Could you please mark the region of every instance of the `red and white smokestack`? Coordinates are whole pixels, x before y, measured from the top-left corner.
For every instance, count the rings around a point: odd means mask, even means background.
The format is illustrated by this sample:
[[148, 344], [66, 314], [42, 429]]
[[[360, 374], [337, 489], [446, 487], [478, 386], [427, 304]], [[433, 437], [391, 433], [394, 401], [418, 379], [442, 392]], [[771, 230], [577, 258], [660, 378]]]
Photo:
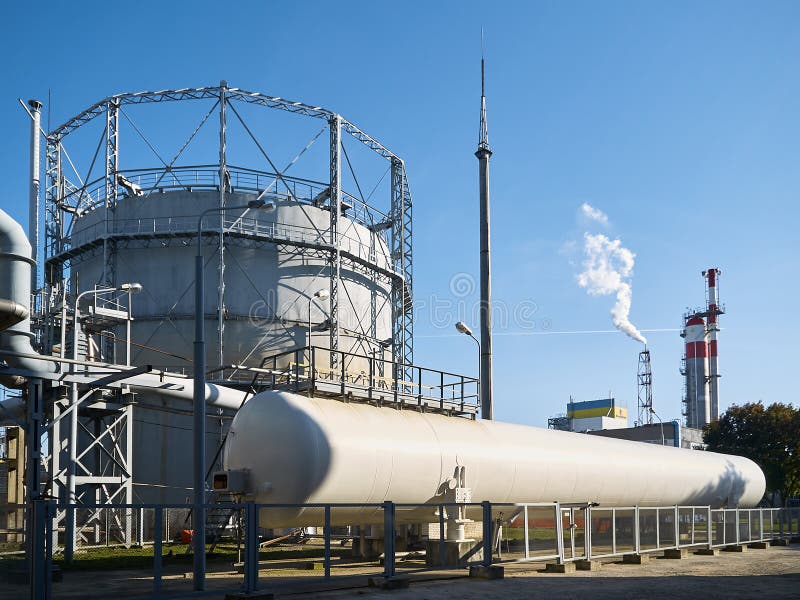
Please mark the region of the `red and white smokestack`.
[[703, 272], [707, 280], [708, 291], [707, 296], [707, 305], [708, 320], [707, 324], [708, 334], [709, 368], [709, 382], [710, 414], [712, 422], [719, 419], [719, 390], [718, 349], [717, 335], [719, 330], [718, 317], [722, 313], [719, 304], [717, 281], [721, 271], [715, 267]]
[[684, 331], [686, 364], [686, 410], [687, 426], [693, 428], [701, 428], [711, 420], [711, 409], [709, 395], [709, 380], [708, 376], [709, 368], [708, 345], [706, 338], [706, 324], [702, 316], [694, 315], [686, 320]]

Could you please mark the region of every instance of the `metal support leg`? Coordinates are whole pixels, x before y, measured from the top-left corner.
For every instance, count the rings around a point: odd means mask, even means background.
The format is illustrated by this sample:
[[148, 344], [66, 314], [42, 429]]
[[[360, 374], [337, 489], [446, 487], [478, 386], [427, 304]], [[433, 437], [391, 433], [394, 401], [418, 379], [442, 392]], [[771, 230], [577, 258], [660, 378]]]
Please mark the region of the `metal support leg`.
[[395, 506], [393, 502], [389, 501], [383, 502], [384, 516], [384, 577], [389, 578], [395, 576], [395, 538], [396, 534], [395, 525]]
[[331, 559], [331, 506], [326, 504], [324, 511], [324, 526], [323, 530], [324, 542], [324, 576], [326, 580], [330, 579]]
[[29, 568], [31, 600], [49, 600], [52, 595], [52, 539], [50, 533], [53, 518], [55, 514], [55, 504], [51, 501], [36, 499], [30, 503], [31, 523], [29, 530], [33, 532], [30, 542], [31, 548]]
[[483, 565], [487, 567], [491, 566], [492, 562], [493, 544], [493, 523], [491, 505], [489, 501], [482, 502], [483, 536]]
[[258, 580], [259, 542], [258, 537], [258, 512], [254, 502], [246, 502], [245, 552], [245, 591], [249, 593], [257, 590]]
[[162, 565], [162, 551], [163, 529], [163, 508], [157, 505], [154, 510], [154, 529], [153, 533], [154, 549], [153, 578], [153, 597], [156, 598], [160, 597], [161, 587]]

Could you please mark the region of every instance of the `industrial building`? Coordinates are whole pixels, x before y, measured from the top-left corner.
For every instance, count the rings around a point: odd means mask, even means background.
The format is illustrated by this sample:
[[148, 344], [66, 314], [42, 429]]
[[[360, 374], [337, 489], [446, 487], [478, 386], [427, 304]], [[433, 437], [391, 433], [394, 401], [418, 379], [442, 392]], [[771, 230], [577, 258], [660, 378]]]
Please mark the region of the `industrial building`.
[[628, 415], [626, 407], [618, 406], [614, 397], [605, 399], [575, 402], [571, 397], [567, 407], [567, 411], [565, 415], [555, 417], [548, 419], [548, 428], [565, 431], [582, 432], [606, 429], [616, 429], [628, 427]]

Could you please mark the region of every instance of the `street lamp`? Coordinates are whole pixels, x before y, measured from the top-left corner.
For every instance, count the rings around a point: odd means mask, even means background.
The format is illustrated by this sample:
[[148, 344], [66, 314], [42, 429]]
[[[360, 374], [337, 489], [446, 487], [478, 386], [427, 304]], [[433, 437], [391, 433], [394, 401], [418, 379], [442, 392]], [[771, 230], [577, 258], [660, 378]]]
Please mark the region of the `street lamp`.
[[663, 446], [665, 445], [664, 428], [663, 422], [659, 415], [656, 413], [652, 407], [650, 407], [649, 412], [655, 416], [658, 419], [660, 423], [661, 435], [661, 445]]
[[310, 350], [311, 344], [312, 321], [311, 312], [312, 303], [315, 298], [322, 301], [326, 300], [330, 297], [330, 293], [328, 289], [321, 289], [309, 296], [308, 303], [308, 346]]
[[120, 288], [123, 291], [127, 291], [128, 295], [128, 302], [127, 309], [128, 317], [126, 320], [126, 365], [131, 366], [131, 332], [132, 310], [132, 295], [140, 293], [143, 289], [141, 284], [137, 283], [127, 283], [121, 285]]
[[[457, 331], [470, 337], [474, 340], [476, 344], [478, 349], [479, 363], [479, 368], [478, 373], [480, 373], [481, 346], [480, 342], [474, 335], [471, 329], [462, 321], [458, 321], [455, 325]], [[480, 400], [480, 374], [477, 380], [478, 390], [478, 397]]]
[[193, 415], [194, 502], [193, 506], [194, 524], [193, 542], [194, 546], [194, 567], [193, 578], [195, 590], [203, 590], [205, 586], [205, 404], [205, 373], [206, 369], [204, 323], [204, 261], [202, 251], [202, 225], [204, 217], [211, 213], [220, 213], [231, 210], [261, 209], [267, 211], [275, 210], [275, 204], [259, 198], [244, 205], [215, 207], [203, 211], [198, 217], [197, 234], [197, 252], [195, 260], [195, 317]]
[[[67, 504], [76, 503], [77, 446], [78, 432], [78, 410], [74, 405], [78, 400], [77, 382], [71, 383], [71, 403], [73, 407], [70, 417], [70, 430], [68, 488]], [[138, 283], [125, 283], [117, 287], [108, 287], [86, 290], [78, 294], [74, 302], [73, 345], [72, 360], [77, 362], [78, 356], [79, 335], [80, 329], [79, 322], [80, 318], [79, 305], [82, 298], [91, 294], [98, 295], [122, 291], [129, 292], [129, 304], [128, 308], [130, 312], [130, 294], [141, 292], [142, 286]], [[68, 532], [66, 536], [65, 551], [65, 560], [71, 563], [75, 545], [75, 510], [66, 516]], [[72, 362], [70, 370], [73, 374], [76, 369], [76, 362]], [[127, 332], [128, 341], [130, 339], [130, 320], [129, 318]]]

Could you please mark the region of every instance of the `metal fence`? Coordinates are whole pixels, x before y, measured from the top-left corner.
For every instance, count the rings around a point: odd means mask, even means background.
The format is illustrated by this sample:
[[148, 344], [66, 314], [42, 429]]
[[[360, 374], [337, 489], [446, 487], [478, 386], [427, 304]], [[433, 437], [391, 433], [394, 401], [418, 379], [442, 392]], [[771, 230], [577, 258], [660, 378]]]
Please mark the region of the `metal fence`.
[[[707, 506], [603, 507], [591, 504], [535, 503], [470, 503], [408, 504], [388, 502], [371, 504], [260, 504], [246, 502], [207, 504], [208, 518], [216, 521], [208, 528], [207, 549], [213, 552], [207, 566], [206, 590], [215, 593], [275, 589], [373, 576], [388, 578], [403, 574], [523, 562], [573, 562], [682, 549], [717, 548], [800, 536], [800, 509], [713, 509]], [[135, 569], [125, 588], [116, 583], [113, 592], [116, 597], [161, 597], [192, 592], [191, 565], [191, 522], [186, 519], [187, 504], [162, 504], [57, 506], [55, 501], [43, 500], [24, 507], [36, 536], [27, 554], [19, 551], [0, 554], [0, 575], [27, 562], [30, 583], [4, 586], [4, 597], [88, 597], [93, 589], [70, 590], [69, 586], [49, 583], [53, 565], [88, 573], [102, 596], [102, 582], [120, 569]], [[53, 526], [56, 509], [73, 511], [84, 532], [71, 564], [66, 564], [59, 548], [64, 532]], [[281, 530], [289, 522], [309, 525]], [[354, 528], [345, 523], [372, 523]]]

